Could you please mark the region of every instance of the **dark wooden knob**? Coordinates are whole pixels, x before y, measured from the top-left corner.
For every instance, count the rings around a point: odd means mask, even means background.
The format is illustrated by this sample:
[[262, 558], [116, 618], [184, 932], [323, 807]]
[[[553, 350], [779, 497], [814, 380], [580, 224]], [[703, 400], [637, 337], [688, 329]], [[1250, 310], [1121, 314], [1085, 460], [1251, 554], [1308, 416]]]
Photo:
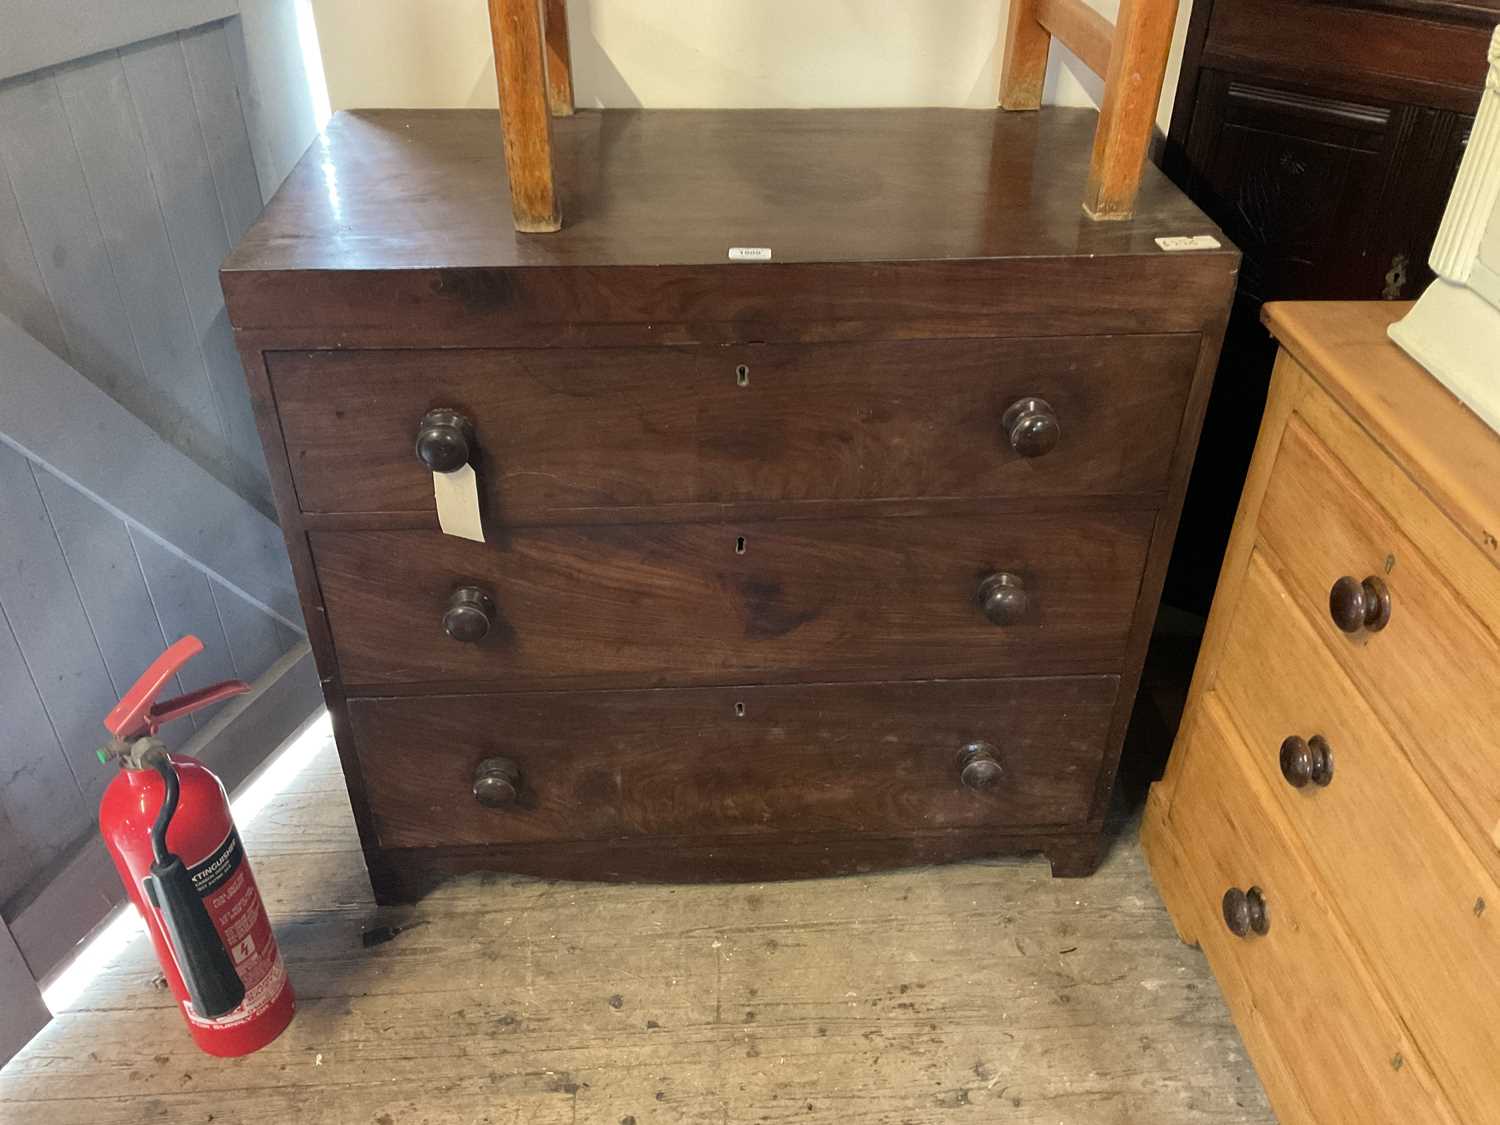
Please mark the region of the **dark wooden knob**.
[[1391, 614], [1391, 598], [1389, 590], [1383, 579], [1372, 575], [1360, 582], [1349, 576], [1340, 577], [1332, 586], [1329, 597], [1330, 613], [1333, 621], [1340, 630], [1351, 634], [1363, 629], [1376, 632], [1388, 624]]
[[976, 600], [985, 615], [993, 624], [1004, 626], [1016, 624], [1026, 616], [1029, 606], [1029, 598], [1022, 578], [1017, 574], [1002, 571], [990, 574], [981, 581], [976, 593]]
[[1261, 890], [1253, 886], [1246, 891], [1231, 887], [1223, 896], [1222, 911], [1226, 925], [1231, 932], [1242, 938], [1252, 934], [1265, 935], [1269, 928], [1269, 915], [1266, 901]]
[[472, 792], [479, 803], [488, 807], [500, 807], [514, 804], [520, 795], [522, 780], [520, 768], [515, 761], [505, 757], [494, 757], [481, 760], [475, 771]]
[[994, 788], [1001, 780], [1004, 772], [995, 747], [987, 742], [977, 741], [963, 747], [959, 755], [959, 773], [961, 784], [970, 791], [981, 792]]
[[474, 440], [472, 424], [467, 417], [455, 410], [447, 408], [429, 410], [422, 418], [415, 441], [416, 457], [433, 472], [449, 473], [459, 470], [469, 463]]
[[1321, 787], [1329, 785], [1333, 776], [1334, 764], [1331, 746], [1320, 734], [1307, 740], [1295, 735], [1285, 739], [1281, 745], [1279, 759], [1282, 775], [1289, 784], [1300, 789], [1311, 783]]
[[1057, 445], [1060, 435], [1060, 428], [1057, 414], [1046, 400], [1035, 397], [1025, 397], [1013, 403], [1002, 416], [1002, 425], [1011, 446], [1018, 455], [1030, 458], [1042, 456], [1052, 451]]
[[463, 586], [454, 591], [450, 598], [442, 619], [443, 628], [452, 639], [465, 643], [474, 643], [486, 636], [490, 629], [496, 610], [492, 597], [478, 586]]

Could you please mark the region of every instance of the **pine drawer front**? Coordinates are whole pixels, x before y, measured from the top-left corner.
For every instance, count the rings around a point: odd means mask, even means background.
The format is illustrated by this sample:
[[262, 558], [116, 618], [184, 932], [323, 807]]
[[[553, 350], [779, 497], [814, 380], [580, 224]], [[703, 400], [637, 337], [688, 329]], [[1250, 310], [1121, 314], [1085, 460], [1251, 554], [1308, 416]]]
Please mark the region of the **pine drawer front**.
[[[312, 532], [309, 536], [342, 676], [352, 695], [399, 683], [441, 683], [454, 688], [642, 687], [712, 683], [940, 678], [974, 676], [1115, 673], [1123, 656], [1153, 520], [1149, 512], [1068, 517], [985, 515], [962, 518], [891, 518], [725, 524], [621, 525], [517, 530], [499, 543], [478, 544], [425, 531]], [[481, 640], [461, 644], [445, 631], [445, 616], [458, 591], [479, 589], [491, 604], [488, 630]], [[1013, 582], [997, 594], [1015, 613], [996, 622], [981, 609], [981, 595], [1003, 573]]]
[[[1311, 1115], [1304, 1122], [1284, 1115], [1296, 1109], [1279, 1099], [1276, 1104], [1285, 1125], [1453, 1125], [1454, 1118], [1442, 1102], [1421, 1055], [1386, 1004], [1301, 856], [1304, 846], [1287, 835], [1262, 783], [1246, 770], [1249, 753], [1213, 695], [1202, 698], [1179, 735], [1179, 748], [1188, 750], [1170, 810], [1170, 835], [1186, 857], [1200, 941], [1258, 1066], [1293, 1084]], [[1250, 892], [1254, 887], [1263, 897], [1268, 922], [1265, 932], [1236, 936], [1226, 924], [1223, 902], [1226, 891]]]
[[945, 832], [986, 826], [1021, 831], [1078, 824], [1087, 818], [1118, 684], [1114, 676], [935, 683], [712, 688], [623, 692], [537, 693], [350, 700], [350, 718], [380, 845], [387, 848], [599, 840], [620, 837], [823, 835], [834, 839], [862, 833]]
[[[1224, 701], [1249, 749], [1249, 761], [1292, 827], [1301, 849], [1354, 940], [1383, 970], [1379, 979], [1454, 1104], [1468, 1121], [1500, 1121], [1500, 1108], [1491, 1098], [1495, 1060], [1500, 1057], [1500, 934], [1495, 930], [1500, 890], [1468, 848], [1392, 737], [1386, 732], [1259, 552], [1252, 556], [1214, 694]], [[1303, 740], [1289, 748], [1284, 767], [1281, 748], [1289, 737]]]
[[[1453, 591], [1445, 575], [1366, 492], [1344, 465], [1296, 416], [1289, 422], [1259, 517], [1259, 530], [1302, 608], [1337, 659], [1410, 754], [1415, 767], [1494, 874], [1500, 871], [1500, 644]], [[1389, 621], [1381, 627], [1345, 633], [1335, 624], [1330, 607], [1330, 588], [1343, 577], [1356, 589], [1369, 577], [1383, 583], [1389, 595]]]
[[703, 503], [989, 497], [1029, 501], [1059, 495], [1138, 495], [1161, 500], [1199, 344], [1196, 334], [930, 341], [827, 345], [515, 350], [481, 349], [279, 352], [267, 357], [299, 505], [315, 513], [433, 513], [431, 474], [413, 451], [422, 418], [433, 407], [453, 408], [473, 425], [472, 450], [488, 519], [500, 522], [574, 522], [596, 511]]

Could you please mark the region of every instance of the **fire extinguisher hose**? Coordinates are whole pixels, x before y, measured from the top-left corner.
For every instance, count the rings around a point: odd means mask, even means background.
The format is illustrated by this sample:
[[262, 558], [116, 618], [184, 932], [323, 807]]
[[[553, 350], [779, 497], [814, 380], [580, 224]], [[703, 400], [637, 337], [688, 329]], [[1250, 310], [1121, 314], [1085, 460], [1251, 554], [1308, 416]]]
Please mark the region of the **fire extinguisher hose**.
[[155, 865], [167, 866], [170, 856], [166, 843], [166, 834], [170, 823], [177, 810], [180, 798], [180, 782], [176, 771], [166, 754], [153, 755], [152, 766], [162, 778], [165, 786], [163, 802], [154, 821], [150, 834]]
[[175, 960], [195, 1012], [203, 1018], [218, 1018], [236, 1009], [245, 997], [244, 985], [183, 860], [167, 848], [166, 834], [180, 802], [180, 783], [176, 769], [164, 749], [152, 753], [148, 761], [165, 782], [164, 799], [150, 832], [153, 860], [147, 886], [148, 895], [160, 912]]

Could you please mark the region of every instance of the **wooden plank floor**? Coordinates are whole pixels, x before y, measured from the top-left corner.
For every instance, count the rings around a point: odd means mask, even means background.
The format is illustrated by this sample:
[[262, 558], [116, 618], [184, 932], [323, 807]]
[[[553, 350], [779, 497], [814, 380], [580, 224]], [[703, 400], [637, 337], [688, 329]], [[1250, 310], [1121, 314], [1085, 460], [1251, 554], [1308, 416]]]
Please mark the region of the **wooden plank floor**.
[[[221, 1062], [195, 1051], [141, 940], [0, 1074], [0, 1120], [8, 1125], [170, 1122], [325, 1125], [511, 1125], [796, 1122], [812, 1125], [916, 1125], [960, 1121], [1080, 1125], [1260, 1125], [1274, 1121], [1201, 954], [1176, 940], [1129, 827], [1094, 879], [1054, 882], [1043, 860], [1005, 860], [802, 883], [690, 887], [593, 886], [494, 876], [455, 880], [416, 906], [382, 911], [372, 904], [336, 759], [330, 745], [244, 834], [299, 996], [299, 1014], [279, 1040], [249, 1058]], [[391, 941], [365, 950], [360, 933], [378, 925], [408, 926]]]

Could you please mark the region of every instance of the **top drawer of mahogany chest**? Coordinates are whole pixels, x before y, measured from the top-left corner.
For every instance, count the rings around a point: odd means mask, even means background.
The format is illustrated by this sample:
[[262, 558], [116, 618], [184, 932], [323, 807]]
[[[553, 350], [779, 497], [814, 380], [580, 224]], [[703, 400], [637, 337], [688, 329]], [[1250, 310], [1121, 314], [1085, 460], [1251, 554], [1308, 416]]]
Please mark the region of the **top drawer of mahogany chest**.
[[[730, 502], [1152, 494], [1163, 490], [1197, 353], [1197, 336], [1189, 334], [1037, 339], [978, 339], [855, 344], [573, 349], [472, 349], [280, 352], [266, 356], [300, 507], [315, 513], [433, 512], [432, 481], [413, 451], [420, 420], [433, 407], [453, 407], [472, 422], [473, 455], [487, 518], [506, 521], [586, 518], [590, 510]], [[1017, 412], [1010, 409], [1027, 398], [1043, 400]]]

